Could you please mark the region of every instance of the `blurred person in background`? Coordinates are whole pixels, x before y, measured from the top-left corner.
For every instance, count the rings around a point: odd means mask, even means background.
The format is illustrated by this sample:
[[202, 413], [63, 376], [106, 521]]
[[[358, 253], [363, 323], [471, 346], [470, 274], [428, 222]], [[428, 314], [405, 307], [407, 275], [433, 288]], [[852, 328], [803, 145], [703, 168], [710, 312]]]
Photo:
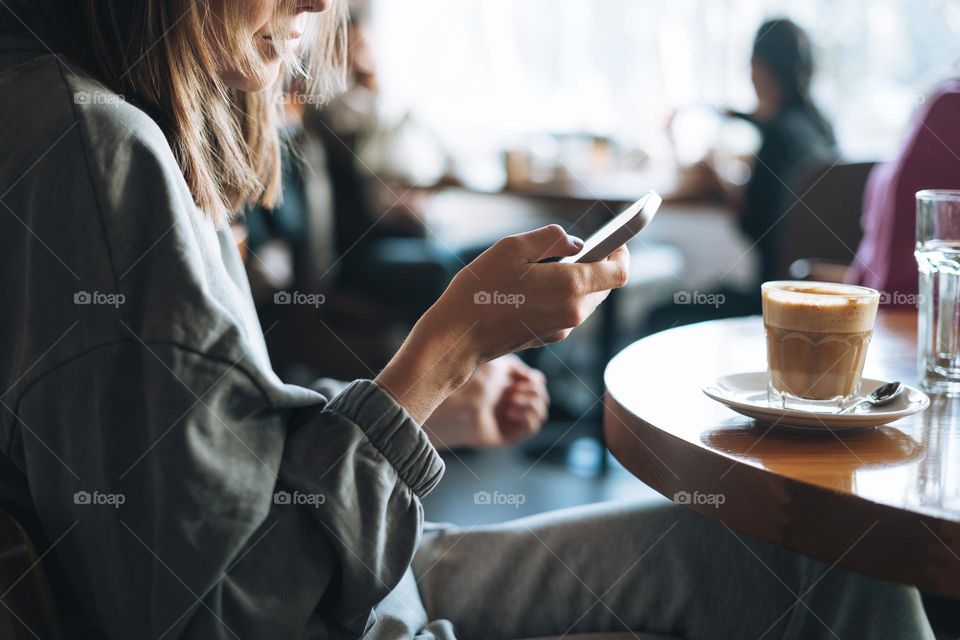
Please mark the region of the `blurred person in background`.
[[[457, 271], [487, 247], [478, 247], [455, 251], [431, 237], [424, 219], [429, 192], [420, 186], [424, 179], [417, 167], [420, 154], [429, 155], [428, 165], [446, 161], [432, 137], [405, 118], [396, 123], [387, 123], [381, 115], [376, 59], [368, 37], [366, 13], [355, 8], [348, 18], [348, 85], [345, 91], [319, 110], [311, 109], [305, 114], [304, 125], [310, 134], [321, 142], [326, 152], [326, 163], [333, 187], [336, 251], [341, 260], [340, 277], [344, 284], [377, 296], [402, 312], [408, 320], [415, 320], [437, 298]], [[428, 182], [440, 176], [427, 176]]]
[[960, 79], [952, 79], [942, 84], [926, 99], [896, 157], [890, 162], [877, 165], [872, 171], [865, 190], [862, 223], [864, 235], [847, 276], [848, 281], [896, 295], [890, 298], [892, 304], [912, 304], [912, 296], [918, 292], [917, 266], [914, 256], [916, 236], [916, 192], [925, 189], [960, 189]]
[[811, 82], [814, 70], [813, 52], [810, 40], [803, 30], [790, 20], [781, 18], [764, 22], [756, 32], [751, 61], [751, 78], [758, 100], [753, 113], [728, 112], [731, 117], [740, 118], [752, 123], [761, 134], [761, 144], [756, 156], [751, 175], [743, 190], [734, 201], [738, 206], [740, 226], [759, 251], [760, 263], [759, 283], [776, 277], [776, 254], [785, 240], [779, 232], [781, 219], [787, 214], [792, 185], [807, 172], [817, 167], [834, 162], [839, 156], [832, 127], [814, 103], [811, 93]]
[[325, 293], [331, 289], [337, 270], [336, 253], [333, 238], [332, 185], [327, 175], [325, 149], [314, 137], [306, 134], [303, 125], [307, 94], [301, 80], [293, 79], [282, 95], [280, 136], [285, 143], [281, 151], [281, 176], [284, 199], [270, 208], [257, 204], [245, 206], [242, 222], [247, 228], [245, 264], [254, 298], [260, 308], [269, 307], [278, 291], [293, 290]]
[[[274, 287], [286, 281], [313, 288], [343, 285], [373, 296], [390, 305], [392, 313], [412, 323], [442, 292], [454, 274], [481, 251], [458, 254], [430, 239], [423, 218], [423, 209], [428, 192], [409, 186], [412, 181], [390, 175], [390, 163], [364, 150], [372, 147], [389, 148], [398, 134], [382, 123], [379, 114], [375, 60], [366, 35], [364, 12], [352, 10], [347, 25], [347, 90], [323, 106], [311, 101], [296, 83], [289, 87], [284, 97], [285, 132], [294, 149], [284, 157], [285, 201], [271, 211], [251, 207], [246, 216], [250, 230], [250, 248], [254, 250], [251, 263], [255, 296], [259, 301]], [[257, 295], [260, 276], [264, 276], [265, 291]], [[267, 253], [259, 256], [258, 245]], [[288, 244], [284, 251], [280, 239]]]
[[793, 185], [806, 174], [837, 159], [838, 152], [832, 127], [814, 103], [811, 92], [814, 63], [811, 43], [805, 32], [791, 20], [779, 18], [764, 22], [757, 30], [751, 55], [751, 78], [757, 100], [755, 109], [749, 113], [727, 110], [725, 115], [751, 123], [760, 134], [760, 146], [754, 157], [750, 176], [743, 188], [726, 181], [706, 161], [690, 167], [681, 177], [682, 191], [694, 193], [718, 192], [723, 194], [738, 217], [739, 225], [758, 255], [759, 265], [756, 280], [746, 291], [725, 287], [712, 293], [723, 296], [724, 304], [716, 307], [705, 305], [668, 305], [652, 311], [648, 330], [655, 331], [703, 320], [760, 313], [760, 283], [781, 277], [777, 272], [777, 253], [787, 240], [781, 236], [782, 219], [789, 214]]

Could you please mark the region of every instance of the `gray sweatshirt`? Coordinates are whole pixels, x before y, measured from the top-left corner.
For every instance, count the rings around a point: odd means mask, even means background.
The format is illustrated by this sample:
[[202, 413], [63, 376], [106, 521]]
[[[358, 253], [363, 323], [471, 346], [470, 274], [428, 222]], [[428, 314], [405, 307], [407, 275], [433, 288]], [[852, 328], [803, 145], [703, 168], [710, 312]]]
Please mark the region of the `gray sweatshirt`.
[[420, 498], [438, 482], [444, 465], [421, 429], [391, 397], [370, 380], [355, 381], [330, 398], [308, 389], [283, 384], [272, 371], [237, 249], [196, 206], [164, 135], [152, 119], [37, 42], [0, 35], [0, 504], [28, 527], [54, 585], [65, 637], [74, 637], [89, 628], [113, 638], [335, 638], [360, 636], [374, 619], [373, 608], [401, 580], [417, 548], [423, 520]]

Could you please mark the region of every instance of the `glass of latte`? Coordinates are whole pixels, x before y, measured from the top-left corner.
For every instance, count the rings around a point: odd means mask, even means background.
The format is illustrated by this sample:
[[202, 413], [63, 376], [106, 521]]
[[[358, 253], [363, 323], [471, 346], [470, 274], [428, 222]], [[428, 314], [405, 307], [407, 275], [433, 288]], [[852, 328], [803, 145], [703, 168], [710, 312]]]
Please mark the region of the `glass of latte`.
[[793, 281], [775, 281], [762, 284], [762, 308], [769, 368], [768, 400], [772, 406], [816, 412], [835, 412], [841, 410], [858, 396], [864, 362], [873, 330], [880, 297], [876, 290], [848, 284]]

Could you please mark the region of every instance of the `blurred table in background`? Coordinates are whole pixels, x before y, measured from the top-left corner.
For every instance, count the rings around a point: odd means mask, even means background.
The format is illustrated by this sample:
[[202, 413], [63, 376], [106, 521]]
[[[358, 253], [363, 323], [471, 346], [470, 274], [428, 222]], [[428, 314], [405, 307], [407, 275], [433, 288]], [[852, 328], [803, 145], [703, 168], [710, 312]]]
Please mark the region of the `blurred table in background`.
[[[475, 246], [488, 246], [501, 237], [530, 230], [546, 224], [555, 223], [582, 237], [588, 235], [647, 190], [641, 183], [631, 193], [589, 191], [569, 194], [562, 191], [508, 191], [488, 193], [458, 188], [441, 189], [429, 199], [425, 214], [429, 234], [451, 250]], [[680, 254], [682, 262], [679, 269], [671, 258], [669, 286], [654, 292], [645, 291], [641, 297], [626, 293], [622, 306], [633, 318], [642, 313], [642, 307], [667, 301], [679, 291], [706, 291], [723, 284], [737, 289], [750, 285], [757, 266], [749, 244], [739, 230], [735, 216], [723, 205], [708, 201], [668, 197], [652, 224], [629, 245], [636, 260], [645, 248], [670, 247]], [[633, 271], [635, 283], [641, 274]], [[658, 284], [664, 284], [660, 278], [655, 278]]]
[[657, 191], [667, 203], [691, 199], [678, 192], [679, 179], [678, 172], [674, 166], [668, 164], [664, 169], [656, 170], [652, 168], [639, 171], [613, 171], [600, 175], [582, 177], [570, 176], [563, 180], [540, 183], [529, 182], [519, 185], [507, 185], [501, 193], [524, 197], [575, 203], [586, 208], [597, 206], [612, 209], [616, 212], [637, 199], [644, 193], [652, 189]]

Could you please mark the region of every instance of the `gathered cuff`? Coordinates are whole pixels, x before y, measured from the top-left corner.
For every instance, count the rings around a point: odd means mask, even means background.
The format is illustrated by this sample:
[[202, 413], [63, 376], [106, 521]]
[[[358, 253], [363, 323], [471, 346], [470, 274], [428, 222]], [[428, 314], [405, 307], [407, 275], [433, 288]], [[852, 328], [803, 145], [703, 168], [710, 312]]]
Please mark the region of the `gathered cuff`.
[[368, 439], [393, 466], [402, 480], [421, 498], [431, 491], [439, 481], [444, 471], [444, 463], [426, 434], [401, 405], [383, 389], [371, 380], [358, 380], [351, 383], [328, 404], [325, 409], [339, 413], [359, 426]]

